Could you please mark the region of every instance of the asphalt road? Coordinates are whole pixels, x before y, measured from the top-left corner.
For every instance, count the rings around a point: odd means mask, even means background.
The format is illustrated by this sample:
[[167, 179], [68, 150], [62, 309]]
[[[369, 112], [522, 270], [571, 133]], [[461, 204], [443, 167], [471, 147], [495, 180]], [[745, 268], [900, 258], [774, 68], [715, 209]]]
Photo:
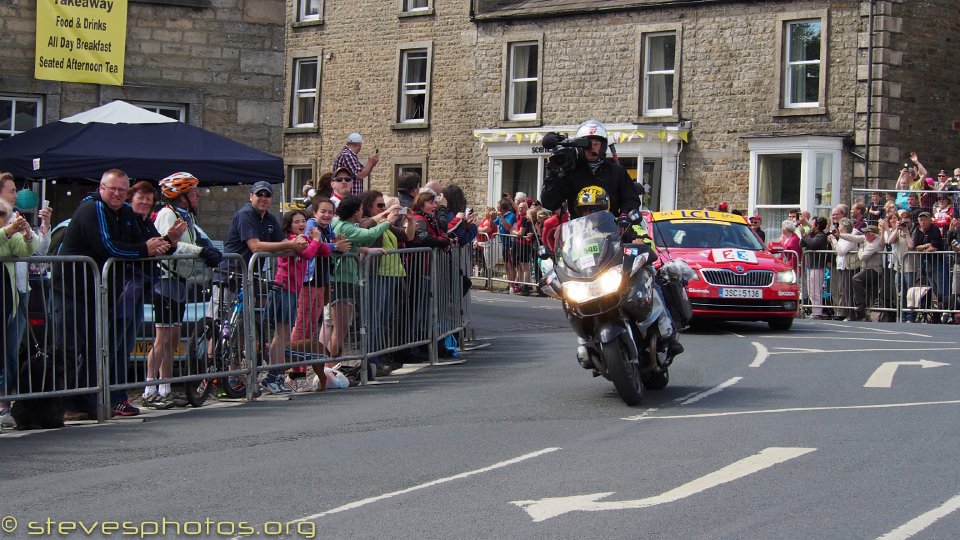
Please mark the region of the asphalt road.
[[[762, 324], [734, 324], [693, 330], [682, 337], [687, 350], [672, 366], [670, 387], [648, 395], [641, 407], [625, 407], [609, 383], [578, 367], [573, 354], [575, 339], [555, 301], [476, 292], [473, 305], [477, 342], [488, 347], [466, 353], [466, 364], [430, 367], [392, 379], [399, 382], [240, 405], [42, 432], [0, 435], [0, 515], [17, 519], [16, 539], [44, 529], [47, 519], [89, 527], [112, 521], [146, 535], [165, 517], [168, 537], [184, 537], [204, 528], [211, 538], [237, 536], [255, 529], [265, 538], [764, 538], [956, 538], [960, 527], [960, 422], [960, 341], [955, 326], [798, 321], [789, 332], [772, 333]], [[98, 527], [89, 537], [109, 537]]]

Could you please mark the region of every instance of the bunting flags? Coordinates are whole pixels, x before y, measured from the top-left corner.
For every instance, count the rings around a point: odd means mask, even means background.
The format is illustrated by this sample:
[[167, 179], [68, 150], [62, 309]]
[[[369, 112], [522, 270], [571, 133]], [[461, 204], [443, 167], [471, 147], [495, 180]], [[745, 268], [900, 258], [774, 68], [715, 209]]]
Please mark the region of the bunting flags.
[[[635, 139], [645, 139], [649, 136], [654, 136], [661, 141], [672, 142], [679, 139], [685, 143], [689, 143], [689, 129], [654, 127], [648, 129], [642, 128], [622, 130], [614, 130], [609, 133], [609, 140], [615, 143], [631, 142]], [[474, 130], [473, 135], [478, 141], [482, 147], [489, 143], [510, 143], [521, 144], [525, 142], [529, 144], [537, 144], [542, 141], [545, 133], [541, 131], [533, 131], [513, 130], [509, 131], [499, 130], [495, 131], [483, 130]], [[572, 137], [573, 133], [561, 133]]]

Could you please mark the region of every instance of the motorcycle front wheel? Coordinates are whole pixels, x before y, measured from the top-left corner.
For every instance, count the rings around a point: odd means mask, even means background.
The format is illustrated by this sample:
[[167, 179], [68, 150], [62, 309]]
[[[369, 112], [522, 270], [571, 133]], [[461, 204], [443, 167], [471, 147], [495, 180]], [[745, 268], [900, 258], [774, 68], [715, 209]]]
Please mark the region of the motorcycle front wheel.
[[640, 403], [644, 396], [644, 388], [641, 381], [637, 364], [629, 360], [629, 349], [624, 342], [625, 336], [622, 334], [614, 340], [602, 346], [602, 352], [609, 376], [622, 400], [629, 406], [634, 406]]

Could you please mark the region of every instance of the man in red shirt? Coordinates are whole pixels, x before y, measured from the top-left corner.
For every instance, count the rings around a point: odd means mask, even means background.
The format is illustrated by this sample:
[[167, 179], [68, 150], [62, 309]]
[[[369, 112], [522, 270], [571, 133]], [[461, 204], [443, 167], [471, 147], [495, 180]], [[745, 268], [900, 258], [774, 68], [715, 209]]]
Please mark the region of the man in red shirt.
[[555, 246], [557, 230], [560, 224], [569, 221], [569, 216], [565, 211], [561, 217], [561, 209], [557, 209], [552, 216], [546, 219], [543, 224], [542, 233], [542, 242], [551, 252], [555, 252]]

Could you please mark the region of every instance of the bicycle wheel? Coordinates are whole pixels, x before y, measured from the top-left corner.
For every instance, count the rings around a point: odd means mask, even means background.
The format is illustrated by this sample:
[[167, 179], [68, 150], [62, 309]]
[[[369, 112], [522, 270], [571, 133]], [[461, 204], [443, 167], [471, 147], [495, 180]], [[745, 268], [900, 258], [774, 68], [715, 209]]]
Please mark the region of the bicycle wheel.
[[[214, 332], [214, 325], [212, 319], [206, 318], [198, 323], [193, 336], [188, 340], [187, 359], [190, 374], [196, 374], [215, 371], [216, 369], [214, 358], [209, 355], [208, 348]], [[194, 407], [201, 407], [212, 390], [213, 379], [202, 379], [184, 383], [184, 393], [189, 404]]]
[[[241, 368], [244, 364], [243, 362], [242, 345], [240, 337], [241, 332], [237, 328], [231, 337], [226, 339], [222, 339], [218, 347], [220, 354], [220, 363], [225, 369], [232, 370]], [[235, 399], [241, 398], [246, 396], [246, 375], [232, 375], [218, 378], [218, 383], [228, 398]]]

